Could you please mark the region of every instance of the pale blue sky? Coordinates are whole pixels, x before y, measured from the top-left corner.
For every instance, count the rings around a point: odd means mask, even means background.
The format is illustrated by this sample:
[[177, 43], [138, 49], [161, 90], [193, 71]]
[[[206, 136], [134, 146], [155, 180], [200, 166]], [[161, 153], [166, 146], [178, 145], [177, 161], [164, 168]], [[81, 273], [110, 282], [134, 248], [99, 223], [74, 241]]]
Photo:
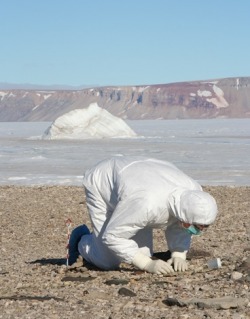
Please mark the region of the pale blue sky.
[[0, 82], [14, 83], [84, 85], [133, 85], [156, 84], [240, 76], [250, 76], [250, 0], [89, 0], [0, 0], [1, 17], [0, 22], [1, 45], [0, 50]]

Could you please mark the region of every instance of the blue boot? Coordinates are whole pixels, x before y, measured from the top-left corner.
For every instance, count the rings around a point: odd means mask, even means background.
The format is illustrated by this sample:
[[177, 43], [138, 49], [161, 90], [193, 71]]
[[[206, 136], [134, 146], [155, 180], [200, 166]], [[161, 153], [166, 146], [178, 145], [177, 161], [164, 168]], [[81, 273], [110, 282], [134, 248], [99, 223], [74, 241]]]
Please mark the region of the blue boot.
[[78, 248], [78, 244], [81, 239], [82, 236], [85, 235], [90, 234], [90, 232], [87, 226], [85, 225], [81, 225], [77, 227], [76, 227], [71, 233], [69, 241], [69, 248], [68, 246], [69, 252], [69, 265], [71, 265], [76, 262], [77, 259], [80, 254], [79, 253]]

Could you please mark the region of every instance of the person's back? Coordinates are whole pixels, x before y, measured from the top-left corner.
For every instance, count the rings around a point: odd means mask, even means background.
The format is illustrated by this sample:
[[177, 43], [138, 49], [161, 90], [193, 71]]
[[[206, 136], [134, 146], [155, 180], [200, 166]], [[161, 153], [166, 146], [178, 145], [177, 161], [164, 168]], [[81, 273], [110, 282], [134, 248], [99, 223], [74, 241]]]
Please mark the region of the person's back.
[[171, 163], [155, 159], [136, 156], [116, 156], [101, 162], [93, 168], [85, 173], [83, 183], [86, 188], [100, 193], [107, 205], [110, 205], [114, 208], [117, 203], [118, 199], [129, 196], [141, 191], [150, 195], [163, 193], [165, 198], [170, 192], [179, 187], [193, 190], [201, 190], [201, 186], [195, 181], [181, 171]]

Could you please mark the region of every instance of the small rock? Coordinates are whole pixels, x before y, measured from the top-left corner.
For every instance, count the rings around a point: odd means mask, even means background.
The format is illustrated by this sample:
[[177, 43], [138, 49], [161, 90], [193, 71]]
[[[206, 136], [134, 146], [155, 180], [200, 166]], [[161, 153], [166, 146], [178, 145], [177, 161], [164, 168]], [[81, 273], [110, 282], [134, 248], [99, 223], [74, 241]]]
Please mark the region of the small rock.
[[212, 274], [205, 273], [204, 275], [205, 279], [210, 279], [214, 277], [214, 275]]
[[243, 274], [239, 272], [235, 271], [231, 274], [231, 279], [235, 281], [236, 281], [242, 278]]
[[23, 286], [24, 285], [20, 282], [19, 282], [16, 287], [18, 289], [22, 288]]
[[66, 268], [59, 268], [58, 270], [58, 274], [63, 274], [67, 271]]
[[125, 279], [113, 279], [105, 281], [105, 284], [110, 285], [118, 285], [122, 284], [120, 285], [125, 285], [129, 283], [129, 281]]
[[121, 295], [124, 296], [135, 297], [136, 295], [136, 293], [131, 290], [124, 287], [123, 287], [121, 288], [120, 288], [118, 292], [120, 296]]
[[250, 257], [249, 257], [244, 261], [243, 262], [243, 263], [235, 270], [245, 272], [249, 275], [250, 275]]
[[228, 296], [219, 298], [195, 299], [186, 299], [168, 298], [165, 300], [163, 300], [163, 303], [169, 306], [173, 306], [186, 307], [190, 306], [195, 305], [199, 308], [203, 309], [207, 308], [224, 309], [236, 308], [241, 307], [246, 305], [247, 300], [243, 298], [236, 298]]
[[69, 269], [73, 269], [82, 267], [84, 263], [83, 262], [83, 258], [80, 256], [79, 256], [75, 263], [73, 263], [70, 267], [69, 265]]
[[66, 277], [62, 278], [62, 281], [65, 282], [77, 282], [75, 281], [82, 282], [86, 282], [92, 280], [93, 280], [97, 277], [78, 277], [64, 276]]

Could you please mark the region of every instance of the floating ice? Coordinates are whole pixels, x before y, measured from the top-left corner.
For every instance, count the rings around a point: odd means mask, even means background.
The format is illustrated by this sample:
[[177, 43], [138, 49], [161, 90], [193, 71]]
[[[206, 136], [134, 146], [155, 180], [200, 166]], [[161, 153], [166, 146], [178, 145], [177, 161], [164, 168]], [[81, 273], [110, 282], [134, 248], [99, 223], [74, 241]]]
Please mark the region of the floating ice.
[[135, 137], [136, 133], [120, 118], [114, 116], [104, 109], [100, 108], [97, 103], [91, 103], [88, 108], [82, 109], [76, 109], [69, 112], [57, 118], [47, 129], [44, 133], [42, 139], [78, 139], [101, 138], [122, 138]]

